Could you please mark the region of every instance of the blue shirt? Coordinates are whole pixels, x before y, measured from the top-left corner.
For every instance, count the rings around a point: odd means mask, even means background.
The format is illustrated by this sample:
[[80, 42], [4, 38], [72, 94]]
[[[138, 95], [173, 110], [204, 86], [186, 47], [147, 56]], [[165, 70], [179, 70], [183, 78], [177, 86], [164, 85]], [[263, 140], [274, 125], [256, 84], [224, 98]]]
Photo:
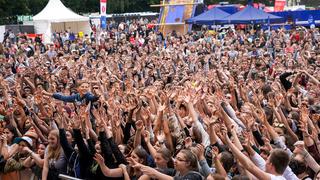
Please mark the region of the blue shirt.
[[75, 105], [82, 105], [87, 104], [91, 101], [92, 102], [96, 101], [100, 98], [96, 96], [95, 96], [88, 92], [81, 97], [79, 93], [68, 96], [62, 95], [59, 93], [55, 93], [53, 94], [53, 98], [66, 102], [73, 102], [77, 104]]

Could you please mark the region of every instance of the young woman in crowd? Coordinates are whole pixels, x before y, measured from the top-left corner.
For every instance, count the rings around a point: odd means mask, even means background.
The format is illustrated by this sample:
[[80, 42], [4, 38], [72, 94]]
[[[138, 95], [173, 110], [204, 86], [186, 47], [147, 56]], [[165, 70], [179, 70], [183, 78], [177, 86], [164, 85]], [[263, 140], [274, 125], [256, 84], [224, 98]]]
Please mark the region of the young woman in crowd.
[[[36, 42], [24, 36], [17, 36], [16, 40], [6, 39], [3, 44], [3, 52], [0, 56], [0, 179], [59, 179], [59, 174], [84, 179], [182, 179], [248, 179], [275, 180], [317, 179], [319, 175], [320, 123], [320, 81], [320, 29], [303, 29], [298, 31], [273, 30], [269, 32], [258, 29], [248, 31], [231, 29], [213, 34], [205, 29], [184, 34], [177, 32], [164, 35], [156, 31], [146, 20], [122, 22], [119, 29], [112, 20], [112, 28], [106, 31], [99, 30], [91, 36], [77, 37], [71, 30], [55, 34], [54, 45], [43, 45], [38, 38]], [[24, 48], [36, 47], [34, 56]]]

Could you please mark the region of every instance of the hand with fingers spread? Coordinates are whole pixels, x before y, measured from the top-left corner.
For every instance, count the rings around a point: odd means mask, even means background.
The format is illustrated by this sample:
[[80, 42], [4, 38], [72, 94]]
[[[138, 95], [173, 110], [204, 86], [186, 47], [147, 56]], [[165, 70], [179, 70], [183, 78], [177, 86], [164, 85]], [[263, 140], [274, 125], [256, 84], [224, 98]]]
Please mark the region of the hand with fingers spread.
[[103, 165], [104, 165], [105, 161], [101, 154], [96, 153], [94, 157], [94, 159], [100, 166]]
[[160, 105], [159, 104], [158, 111], [163, 112], [167, 107], [167, 105], [165, 103]]

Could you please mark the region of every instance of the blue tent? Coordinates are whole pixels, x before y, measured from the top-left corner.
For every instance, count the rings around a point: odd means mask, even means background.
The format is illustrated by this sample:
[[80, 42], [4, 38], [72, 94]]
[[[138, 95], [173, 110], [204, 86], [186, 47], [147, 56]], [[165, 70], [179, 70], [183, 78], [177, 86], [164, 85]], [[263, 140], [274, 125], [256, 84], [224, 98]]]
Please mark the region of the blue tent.
[[201, 14], [197, 16], [186, 20], [186, 23], [189, 24], [198, 24], [213, 25], [217, 19], [221, 19], [226, 17], [230, 15], [230, 14], [218, 8], [214, 8]]
[[257, 9], [250, 5], [249, 4], [246, 8], [234, 14], [224, 18], [217, 20], [217, 23], [222, 24], [261, 24], [270, 22], [271, 23], [279, 23], [284, 21], [285, 20], [281, 17], [277, 16], [267, 13], [262, 10]]

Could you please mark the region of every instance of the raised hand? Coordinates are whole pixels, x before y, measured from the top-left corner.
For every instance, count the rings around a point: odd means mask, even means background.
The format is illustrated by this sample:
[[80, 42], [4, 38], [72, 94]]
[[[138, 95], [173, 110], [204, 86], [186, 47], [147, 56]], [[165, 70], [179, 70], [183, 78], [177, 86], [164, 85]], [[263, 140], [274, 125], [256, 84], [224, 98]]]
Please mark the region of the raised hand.
[[104, 165], [104, 159], [100, 154], [96, 153], [94, 157], [93, 157], [96, 162], [100, 165]]
[[138, 131], [142, 131], [144, 127], [143, 121], [142, 120], [138, 120], [138, 122], [137, 120], [135, 124]]
[[191, 137], [187, 137], [184, 141], [186, 149], [187, 148], [188, 148], [192, 146], [192, 141]]
[[134, 167], [135, 169], [136, 165], [139, 165], [139, 163], [135, 161], [132, 157], [129, 157], [126, 159], [130, 166]]
[[301, 122], [306, 123], [307, 123], [309, 115], [309, 112], [306, 106], [302, 106], [301, 109], [300, 118]]
[[150, 132], [149, 131], [145, 131], [143, 134], [145, 142], [148, 143], [150, 143]]
[[205, 154], [205, 149], [203, 145], [201, 144], [197, 144], [196, 146], [197, 150], [197, 154], [198, 160], [202, 160], [205, 159], [204, 152]]
[[211, 151], [212, 157], [212, 159], [214, 159], [218, 158], [219, 151], [217, 147], [215, 146], [214, 146]]
[[158, 111], [163, 112], [166, 108], [167, 107], [165, 103], [160, 105], [159, 104]]

